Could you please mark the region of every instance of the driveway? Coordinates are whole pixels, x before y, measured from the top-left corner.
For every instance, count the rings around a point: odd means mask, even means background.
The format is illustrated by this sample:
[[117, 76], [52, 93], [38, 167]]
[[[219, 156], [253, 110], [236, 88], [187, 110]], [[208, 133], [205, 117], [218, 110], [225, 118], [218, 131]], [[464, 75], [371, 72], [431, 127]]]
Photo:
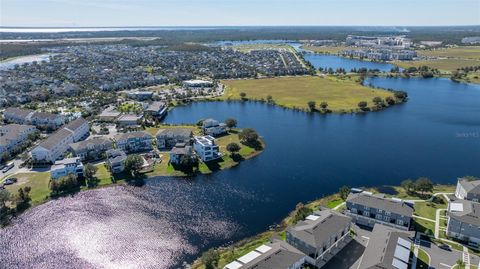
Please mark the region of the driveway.
[[460, 259], [462, 259], [462, 252], [454, 249], [452, 251], [448, 251], [441, 249], [435, 244], [425, 240], [421, 240], [420, 247], [423, 250], [427, 252], [430, 257], [431, 261], [430, 268], [440, 269], [444, 269], [451, 268]]

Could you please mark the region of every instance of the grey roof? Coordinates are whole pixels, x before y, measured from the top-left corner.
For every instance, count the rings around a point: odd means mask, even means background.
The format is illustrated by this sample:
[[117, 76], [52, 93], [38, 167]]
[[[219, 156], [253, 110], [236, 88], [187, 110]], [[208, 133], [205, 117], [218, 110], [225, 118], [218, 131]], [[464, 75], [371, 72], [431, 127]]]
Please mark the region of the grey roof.
[[160, 111], [162, 109], [166, 106], [166, 104], [165, 102], [157, 101], [155, 102], [153, 102], [150, 104], [149, 105], [145, 111], [154, 112]]
[[70, 147], [75, 151], [81, 151], [86, 149], [91, 146], [109, 145], [113, 145], [113, 142], [109, 139], [105, 137], [95, 137], [93, 138], [70, 144]]
[[411, 243], [409, 238], [413, 234], [375, 223], [375, 225], [363, 255], [362, 262], [359, 267], [359, 269], [372, 269], [376, 268], [381, 269], [398, 269], [392, 265], [394, 259], [396, 248], [398, 247], [399, 237]]
[[467, 193], [472, 194], [480, 194], [480, 180], [469, 180], [465, 178], [460, 178], [458, 182], [465, 190]]
[[173, 149], [172, 147], [171, 153], [179, 155], [188, 155], [193, 153], [192, 147], [187, 145], [184, 143], [177, 143]]
[[290, 268], [293, 264], [297, 262], [306, 255], [292, 246], [283, 241], [276, 241], [267, 245], [272, 248], [272, 249], [244, 265], [242, 268], [269, 269], [273, 269]]
[[29, 114], [33, 112], [34, 111], [29, 109], [25, 109], [14, 107], [10, 107], [5, 109], [4, 113], [8, 113], [16, 115], [17, 117], [21, 117], [26, 118]]
[[393, 213], [411, 217], [413, 214], [413, 208], [408, 204], [403, 201], [398, 201], [393, 199], [381, 197], [377, 195], [372, 195], [364, 193], [350, 193], [347, 199], [347, 202], [358, 204], [369, 207], [379, 209]]
[[114, 137], [116, 141], [121, 141], [134, 138], [150, 138], [151, 140], [152, 136], [150, 134], [144, 131], [135, 131], [133, 132], [123, 133], [115, 135]]
[[81, 117], [72, 121], [63, 127], [75, 132], [76, 130], [84, 124], [87, 123], [88, 125], [88, 122], [84, 119]]
[[175, 128], [159, 129], [156, 135], [158, 137], [165, 137], [172, 136], [188, 138], [193, 134], [192, 130], [188, 128], [174, 127]]
[[[449, 216], [461, 222], [474, 225], [476, 226], [480, 226], [480, 203], [474, 202], [468, 200], [458, 199], [459, 200], [452, 201], [449, 205]], [[452, 204], [455, 204], [453, 203], [458, 203], [462, 204], [463, 210], [464, 211], [451, 211]]]
[[61, 115], [57, 114], [56, 114], [45, 112], [34, 112], [31, 117], [33, 120], [33, 118], [42, 119], [54, 120]]
[[48, 150], [52, 150], [58, 143], [66, 137], [72, 135], [71, 131], [70, 131], [63, 128], [51, 135], [45, 140], [38, 145]]
[[325, 242], [327, 242], [333, 234], [336, 234], [350, 224], [351, 218], [335, 211], [326, 209], [327, 210], [317, 211], [312, 214], [318, 217], [316, 220], [311, 220], [307, 219], [293, 226], [286, 228], [293, 236], [310, 245], [316, 247], [314, 248], [319, 248], [323, 246]]
[[127, 156], [124, 151], [123, 151], [119, 149], [109, 149], [111, 150], [107, 150], [106, 153], [108, 160], [111, 163], [116, 163], [126, 161], [124, 160], [128, 157]]

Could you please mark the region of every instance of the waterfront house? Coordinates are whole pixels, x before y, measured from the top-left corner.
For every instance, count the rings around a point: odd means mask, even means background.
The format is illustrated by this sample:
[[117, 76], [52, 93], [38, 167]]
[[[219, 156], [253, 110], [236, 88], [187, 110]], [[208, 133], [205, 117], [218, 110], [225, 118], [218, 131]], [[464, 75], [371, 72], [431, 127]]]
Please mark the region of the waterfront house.
[[148, 133], [144, 131], [134, 131], [136, 132], [131, 132], [118, 134], [114, 137], [117, 147], [118, 148], [128, 153], [135, 152], [152, 150], [152, 141], [153, 137]]
[[194, 139], [194, 144], [193, 142], [194, 149], [197, 154], [202, 161], [205, 162], [221, 158], [222, 155], [219, 151], [219, 146], [215, 144], [215, 139], [211, 136], [195, 136]]
[[386, 198], [381, 194], [373, 194], [366, 192], [359, 193], [350, 193], [346, 201], [347, 209], [347, 215], [351, 216], [354, 222], [360, 225], [372, 227], [377, 223], [405, 230], [409, 230], [412, 224], [413, 208], [411, 204], [408, 204], [404, 201], [394, 198]]
[[470, 245], [476, 247], [480, 247], [480, 203], [467, 200], [458, 199], [453, 201], [449, 203], [448, 207], [447, 222], [447, 228], [446, 232], [448, 236], [466, 242]]
[[192, 146], [189, 145], [185, 143], [177, 143], [172, 149], [169, 154], [170, 158], [169, 162], [174, 165], [181, 165], [182, 163], [182, 159], [187, 160], [187, 164], [191, 164], [195, 163], [196, 159]]
[[125, 168], [124, 164], [127, 157], [127, 156], [124, 151], [123, 151], [119, 149], [111, 149], [107, 151], [106, 152], [107, 159], [106, 163], [112, 173], [119, 173], [123, 172]]
[[124, 114], [119, 117], [117, 121], [118, 121], [119, 128], [120, 127], [138, 127], [140, 126], [143, 115], [128, 114]]
[[464, 178], [459, 178], [457, 184], [456, 188], [455, 195], [458, 199], [473, 200], [471, 201], [479, 202], [480, 198], [480, 180], [471, 180]]
[[394, 228], [376, 224], [374, 227], [365, 250], [359, 264], [358, 269], [371, 269], [375, 268], [392, 269], [407, 269], [410, 265], [409, 259], [412, 245], [412, 239], [413, 235], [411, 233], [400, 230]]
[[262, 268], [269, 269], [300, 269], [304, 267], [306, 256], [302, 252], [285, 242], [278, 240], [262, 245], [225, 266], [224, 269], [251, 269], [255, 268], [262, 269]]
[[157, 142], [157, 146], [159, 149], [170, 148], [174, 147], [178, 143], [183, 143], [190, 144], [193, 134], [192, 129], [188, 128], [181, 128], [173, 127], [175, 128], [159, 129], [156, 135]]
[[153, 102], [150, 104], [148, 106], [144, 111], [145, 114], [148, 114], [153, 116], [154, 117], [160, 118], [164, 116], [166, 113], [168, 108], [166, 103], [165, 102], [157, 101], [155, 102]]
[[226, 124], [224, 123], [220, 123], [219, 121], [212, 119], [207, 119], [203, 121], [202, 126], [202, 130], [204, 135], [214, 136], [218, 136], [226, 133]]
[[330, 209], [326, 209], [321, 211], [316, 211], [311, 215], [307, 216], [305, 220], [300, 222], [293, 226], [287, 228], [286, 233], [286, 242], [302, 252], [307, 256], [306, 261], [312, 265], [320, 268], [324, 265], [353, 239], [350, 235], [351, 218]]
[[70, 147], [74, 156], [78, 157], [82, 160], [94, 160], [103, 159], [106, 151], [113, 148], [113, 142], [109, 139], [105, 137], [96, 137], [89, 139], [70, 144]]
[[64, 177], [70, 174], [72, 174], [76, 176], [77, 177], [82, 177], [84, 173], [84, 167], [79, 157], [76, 157], [72, 158], [68, 158], [56, 161], [52, 167], [51, 168], [51, 178], [54, 179], [58, 179], [62, 177]]

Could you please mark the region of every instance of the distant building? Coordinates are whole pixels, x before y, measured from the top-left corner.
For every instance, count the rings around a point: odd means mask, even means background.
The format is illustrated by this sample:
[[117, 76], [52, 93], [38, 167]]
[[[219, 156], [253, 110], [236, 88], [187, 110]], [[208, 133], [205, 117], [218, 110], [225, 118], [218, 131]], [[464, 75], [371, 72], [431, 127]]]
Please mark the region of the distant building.
[[194, 141], [193, 145], [195, 151], [199, 157], [203, 162], [211, 161], [216, 159], [221, 158], [222, 154], [219, 151], [219, 146], [215, 144], [215, 139], [211, 136], [196, 136], [195, 138], [194, 136]]
[[354, 222], [361, 225], [372, 227], [377, 223], [405, 230], [409, 230], [412, 223], [413, 207], [401, 200], [393, 198], [386, 198], [380, 194], [375, 195], [365, 192], [359, 193], [350, 193], [346, 201], [347, 209], [347, 215], [351, 216]]
[[158, 149], [171, 148], [178, 143], [183, 143], [190, 144], [193, 134], [192, 129], [188, 128], [182, 128], [172, 127], [174, 128], [161, 129], [157, 131], [156, 137], [157, 141], [157, 145]]
[[476, 247], [480, 247], [480, 204], [472, 201], [459, 199], [449, 203], [447, 218], [448, 216], [447, 228], [446, 232], [448, 236], [452, 237], [456, 239], [468, 242], [469, 245]]
[[128, 98], [140, 101], [149, 100], [151, 100], [153, 96], [153, 92], [149, 91], [130, 91], [132, 92], [127, 92], [126, 95]]
[[165, 102], [157, 101], [155, 102], [153, 102], [150, 104], [148, 106], [144, 111], [145, 114], [149, 114], [155, 117], [159, 118], [163, 117], [166, 113], [168, 108], [167, 104]]
[[104, 153], [108, 150], [113, 148], [113, 142], [109, 139], [105, 137], [95, 137], [89, 140], [85, 140], [75, 143], [69, 145], [74, 155], [82, 160], [96, 160], [104, 158]]
[[123, 172], [125, 168], [124, 164], [127, 157], [127, 156], [124, 151], [123, 151], [119, 149], [111, 149], [106, 152], [107, 160], [107, 165], [112, 173], [119, 173]]
[[169, 154], [170, 158], [170, 163], [176, 165], [181, 165], [182, 163], [182, 159], [187, 160], [187, 164], [194, 164], [196, 161], [196, 159], [192, 146], [189, 145], [185, 143], [177, 143], [172, 149]]
[[99, 121], [106, 122], [113, 122], [117, 120], [120, 117], [121, 113], [121, 112], [116, 111], [114, 107], [108, 107], [100, 113], [97, 117]]
[[335, 255], [353, 239], [350, 235], [351, 218], [332, 210], [327, 210], [317, 211], [310, 215], [304, 220], [293, 226], [286, 229], [286, 242], [302, 252], [307, 256], [306, 261], [320, 269], [324, 265]]
[[88, 122], [84, 119], [80, 117], [72, 121], [66, 125], [65, 124], [64, 129], [71, 131], [73, 136], [73, 141], [76, 142], [84, 139], [88, 137], [90, 128]]
[[118, 118], [118, 125], [121, 127], [136, 127], [140, 126], [143, 115], [125, 114]]
[[480, 44], [480, 36], [473, 36], [471, 37], [466, 37], [462, 38], [461, 42], [464, 44]]
[[410, 255], [412, 244], [411, 238], [413, 234], [378, 224], [374, 226], [374, 227], [360, 263], [357, 269], [371, 269], [375, 268], [392, 269], [406, 269], [410, 267]]
[[142, 131], [134, 131], [136, 132], [123, 133], [115, 135], [115, 140], [118, 148], [128, 153], [133, 152], [152, 150], [152, 137], [149, 133]]
[[226, 133], [227, 132], [225, 123], [220, 123], [219, 121], [212, 119], [207, 119], [203, 121], [202, 126], [202, 130], [204, 135], [214, 136], [218, 136]]
[[69, 158], [57, 161], [54, 164], [51, 168], [51, 177], [52, 179], [56, 179], [67, 176], [68, 174], [72, 174], [76, 176], [77, 177], [83, 177], [84, 171], [84, 167], [80, 159], [81, 158], [76, 157], [74, 158]]
[[213, 83], [212, 81], [200, 80], [185, 80], [187, 81], [183, 81], [183, 86], [187, 88], [209, 88], [213, 87]]
[[37, 131], [37, 129], [32, 125], [9, 124], [7, 125], [0, 126], [0, 161], [4, 153], [12, 154], [12, 151], [16, 148], [23, 145], [28, 138], [29, 135]]
[[255, 268], [262, 269], [301, 269], [305, 263], [306, 255], [283, 241], [278, 240], [271, 243], [265, 244], [260, 246], [254, 250], [226, 265], [223, 269], [251, 269]]
[[469, 180], [465, 178], [459, 178], [457, 184], [455, 194], [455, 196], [459, 199], [471, 200], [475, 202], [479, 202], [480, 198], [480, 180]]
[[63, 115], [43, 112], [37, 112], [29, 109], [25, 109], [13, 107], [10, 107], [4, 110], [3, 116], [4, 114], [4, 119], [8, 122], [20, 124], [28, 124], [33, 125], [39, 127], [47, 128], [56, 129], [61, 126], [65, 123], [65, 119]]

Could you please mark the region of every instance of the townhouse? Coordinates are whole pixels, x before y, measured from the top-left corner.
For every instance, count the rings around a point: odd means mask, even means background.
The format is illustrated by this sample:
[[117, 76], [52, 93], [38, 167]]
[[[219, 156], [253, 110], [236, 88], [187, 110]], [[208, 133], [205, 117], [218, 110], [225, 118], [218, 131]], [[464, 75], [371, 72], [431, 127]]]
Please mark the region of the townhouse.
[[72, 121], [63, 127], [65, 129], [71, 132], [73, 136], [73, 141], [76, 142], [84, 139], [88, 137], [90, 128], [88, 122], [84, 119], [81, 117]]
[[169, 158], [169, 163], [175, 165], [190, 165], [195, 163], [196, 161], [196, 157], [194, 153], [193, 148], [189, 144], [183, 143], [177, 143], [172, 149], [169, 153], [170, 159]]
[[113, 149], [113, 143], [109, 138], [103, 137], [96, 137], [89, 139], [70, 144], [70, 148], [74, 156], [79, 157], [82, 161], [87, 160], [93, 160], [104, 159], [106, 150]]
[[208, 136], [195, 136], [193, 145], [194, 149], [197, 154], [198, 157], [204, 162], [211, 161], [222, 157], [222, 155], [219, 151], [219, 146], [215, 144], [215, 139], [211, 136], [206, 135]]
[[446, 232], [448, 236], [466, 242], [470, 245], [476, 247], [480, 247], [480, 203], [475, 202], [467, 200], [458, 199], [453, 201], [449, 203], [447, 217], [447, 228]]
[[346, 204], [347, 207], [346, 214], [352, 217], [353, 221], [357, 224], [372, 227], [377, 223], [393, 227], [404, 230], [409, 230], [412, 224], [413, 206], [399, 199], [393, 198], [386, 198], [381, 194], [374, 195], [368, 192], [362, 192], [358, 193], [350, 193], [347, 199]]
[[157, 133], [156, 132], [157, 146], [159, 149], [170, 148], [174, 147], [177, 143], [183, 143], [190, 144], [193, 136], [193, 133], [191, 129], [187, 128], [169, 128], [167, 129], [159, 129]]
[[106, 151], [107, 160], [106, 163], [109, 169], [112, 173], [119, 173], [123, 172], [125, 168], [124, 164], [127, 157], [127, 156], [124, 151], [123, 151], [119, 149], [111, 149]]
[[24, 145], [29, 135], [36, 132], [37, 130], [35, 126], [29, 125], [11, 124], [7, 124], [9, 125], [0, 126], [0, 161], [3, 154], [7, 153], [11, 156], [15, 149]]
[[166, 103], [165, 102], [157, 101], [149, 104], [147, 108], [144, 111], [145, 114], [148, 114], [153, 116], [154, 117], [160, 118], [164, 116], [166, 114], [168, 107]]
[[153, 137], [145, 131], [134, 131], [136, 132], [123, 133], [115, 135], [114, 139], [115, 139], [117, 147], [118, 148], [128, 153], [135, 152], [152, 150], [152, 143]]
[[226, 124], [224, 123], [220, 123], [219, 121], [212, 119], [207, 119], [203, 121], [202, 126], [202, 131], [204, 135], [214, 136], [218, 136], [226, 133]]
[[352, 237], [350, 236], [351, 218], [329, 209], [319, 211], [315, 211], [312, 215], [307, 216], [305, 220], [300, 222], [293, 226], [287, 228], [286, 233], [286, 242], [302, 252], [307, 256], [306, 261], [317, 268], [321, 268], [325, 264], [351, 241]]
[[119, 127], [126, 127], [135, 128], [139, 127], [143, 118], [143, 115], [127, 114], [123, 114], [125, 115], [122, 115], [117, 119]]
[[43, 128], [47, 128], [56, 129], [61, 126], [65, 123], [65, 119], [63, 115], [43, 112], [37, 112], [29, 109], [25, 109], [13, 107], [8, 107], [3, 113], [5, 121], [20, 124], [28, 124]]
[[275, 241], [262, 245], [252, 251], [230, 263], [225, 266], [224, 269], [251, 269], [255, 268], [262, 269], [260, 268], [290, 269], [299, 269], [304, 267], [306, 257], [307, 256], [284, 241], [276, 240]]
[[75, 157], [73, 158], [68, 158], [56, 161], [52, 167], [51, 168], [51, 178], [54, 179], [58, 179], [62, 177], [64, 177], [70, 174], [72, 174], [77, 177], [83, 177], [84, 173], [84, 167], [79, 157]]
[[470, 200], [475, 202], [479, 202], [480, 196], [480, 180], [471, 180], [464, 178], [459, 178], [457, 184], [455, 192], [455, 196], [459, 199], [461, 199]]
[[409, 260], [412, 244], [413, 233], [412, 233], [381, 225], [376, 224], [374, 227], [360, 263], [357, 269], [370, 269], [374, 268], [393, 269], [407, 269], [411, 265]]

